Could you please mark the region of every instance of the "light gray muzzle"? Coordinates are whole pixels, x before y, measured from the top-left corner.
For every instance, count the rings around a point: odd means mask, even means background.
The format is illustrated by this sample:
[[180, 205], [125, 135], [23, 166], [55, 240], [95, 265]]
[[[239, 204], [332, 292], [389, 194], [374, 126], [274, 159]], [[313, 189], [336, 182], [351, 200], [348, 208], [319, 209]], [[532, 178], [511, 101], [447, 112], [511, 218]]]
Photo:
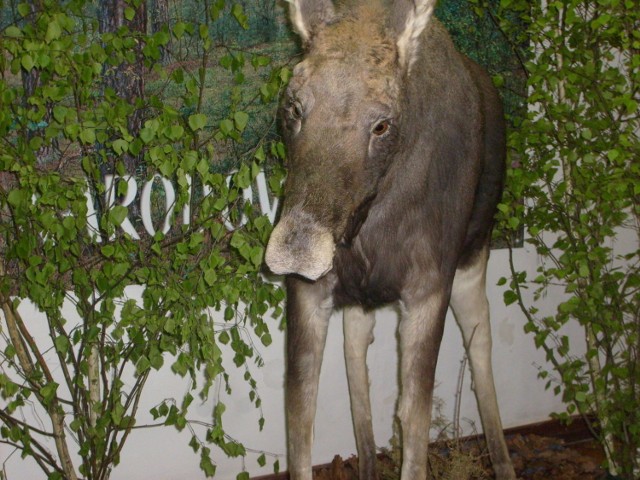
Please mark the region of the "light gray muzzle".
[[272, 232], [266, 251], [265, 260], [267, 265], [273, 273], [282, 275], [295, 273], [311, 280], [317, 280], [332, 269], [335, 244], [332, 233], [325, 227], [320, 225], [307, 213], [298, 210], [291, 212], [280, 220]]

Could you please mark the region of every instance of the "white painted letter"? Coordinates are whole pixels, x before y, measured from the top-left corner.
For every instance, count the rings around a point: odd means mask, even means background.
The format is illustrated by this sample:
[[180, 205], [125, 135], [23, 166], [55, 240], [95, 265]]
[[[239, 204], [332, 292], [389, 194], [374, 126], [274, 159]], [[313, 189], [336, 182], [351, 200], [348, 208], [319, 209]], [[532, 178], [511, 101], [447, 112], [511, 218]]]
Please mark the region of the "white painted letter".
[[90, 239], [98, 243], [102, 243], [102, 239], [99, 230], [99, 224], [98, 217], [97, 213], [95, 209], [94, 200], [89, 183], [87, 181], [85, 192], [86, 203], [87, 209], [87, 228]]
[[265, 173], [262, 169], [256, 178], [259, 202], [262, 214], [266, 215], [272, 224], [275, 222], [275, 218], [277, 211], [279, 200], [276, 196], [274, 199], [273, 204], [270, 203], [269, 196]]
[[183, 225], [190, 225], [191, 221], [191, 203], [193, 187], [192, 184], [192, 179], [190, 175], [185, 175], [188, 187], [188, 198], [183, 208]]
[[[229, 231], [233, 231], [245, 225], [248, 221], [247, 216], [243, 213], [241, 217], [239, 225], [233, 225], [230, 220], [230, 213], [228, 208], [225, 208], [222, 212], [223, 217], [225, 226]], [[246, 202], [252, 203], [253, 197], [253, 192], [251, 186], [243, 190], [243, 197]], [[226, 178], [226, 182], [228, 186], [230, 185], [232, 180], [233, 174], [231, 174]]]
[[[105, 175], [106, 201], [106, 207], [107, 211], [111, 208], [115, 206], [116, 200], [116, 187], [117, 183], [116, 179], [128, 182], [127, 183], [127, 189], [125, 198], [120, 203], [120, 205], [126, 207], [134, 201], [137, 193], [137, 185], [134, 177], [130, 175], [125, 176], [111, 175]], [[134, 239], [138, 240], [141, 239], [127, 216], [120, 225], [124, 232], [128, 234]], [[113, 234], [110, 239], [115, 240], [115, 234]]]
[[141, 193], [140, 203], [140, 207], [143, 225], [148, 233], [152, 236], [156, 233], [152, 220], [151, 211], [151, 192], [156, 179], [160, 179], [165, 191], [165, 211], [166, 213], [161, 233], [165, 234], [171, 229], [171, 217], [175, 204], [175, 191], [171, 181], [156, 174], [144, 186]]

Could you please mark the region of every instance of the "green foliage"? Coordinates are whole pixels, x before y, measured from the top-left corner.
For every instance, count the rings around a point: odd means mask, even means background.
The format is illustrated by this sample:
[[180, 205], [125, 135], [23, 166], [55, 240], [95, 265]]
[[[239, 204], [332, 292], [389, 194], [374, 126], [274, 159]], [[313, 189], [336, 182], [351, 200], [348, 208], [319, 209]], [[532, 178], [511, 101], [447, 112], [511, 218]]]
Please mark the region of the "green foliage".
[[[528, 235], [526, 242], [536, 250], [541, 263], [534, 279], [511, 264], [513, 274], [505, 298], [506, 303], [518, 303], [528, 318], [525, 330], [533, 336], [536, 346], [544, 350], [556, 374], [543, 370], [540, 374], [568, 406], [561, 419], [577, 413], [589, 419], [607, 454], [609, 472], [626, 479], [636, 478], [640, 467], [640, 329], [640, 249], [640, 161], [640, 4], [631, 0], [601, 0], [594, 2], [567, 0], [546, 3], [515, 0], [502, 0], [497, 15], [506, 34], [513, 38], [514, 49], [519, 46], [528, 88], [527, 112], [508, 136], [512, 154], [505, 199], [499, 208], [503, 227], [514, 231], [524, 226]], [[550, 289], [564, 296], [555, 313], [543, 316], [536, 305]], [[564, 328], [572, 323], [580, 326], [585, 334], [583, 339], [571, 339]], [[519, 15], [518, 27], [527, 26], [519, 37], [512, 21], [505, 18], [506, 13]], [[530, 289], [534, 299], [524, 294]]]
[[[244, 201], [243, 192], [269, 162], [271, 192], [279, 193], [283, 172], [268, 156], [283, 156], [282, 148], [271, 132], [276, 97], [290, 75], [286, 66], [277, 65], [263, 54], [237, 51], [225, 44], [214, 45], [212, 31], [226, 17], [246, 30], [253, 19], [242, 3], [219, 1], [193, 5], [193, 22], [186, 16], [147, 35], [140, 2], [127, 2], [123, 24], [114, 29], [104, 28], [102, 4], [73, 0], [17, 5], [17, 17], [0, 32], [0, 137], [0, 301], [5, 316], [2, 331], [6, 341], [0, 377], [2, 441], [34, 459], [49, 478], [106, 479], [118, 461], [124, 444], [137, 423], [138, 405], [148, 377], [168, 364], [175, 374], [190, 379], [191, 388], [182, 399], [167, 399], [150, 411], [158, 424], [193, 431], [191, 446], [200, 456], [200, 465], [206, 477], [215, 475], [212, 447], [229, 456], [246, 456], [245, 446], [228, 437], [223, 428], [224, 405], [219, 399], [206, 434], [197, 436], [188, 419], [189, 408], [196, 394], [203, 398], [215, 395], [212, 386], [221, 382], [230, 394], [229, 371], [240, 368], [249, 387], [252, 404], [261, 409], [251, 365], [262, 365], [254, 340], [267, 347], [272, 341], [265, 314], [277, 319], [282, 313], [283, 290], [261, 277], [261, 263], [272, 224]], [[216, 117], [203, 100], [210, 81], [209, 63], [218, 62], [231, 77], [223, 116]], [[145, 234], [138, 204], [122, 202], [135, 189], [155, 178], [166, 178], [165, 192], [150, 193], [154, 234]], [[20, 301], [29, 299], [46, 318], [47, 339], [36, 338], [34, 323], [21, 317]], [[196, 44], [201, 66], [191, 69], [159, 61], [167, 51], [175, 56]], [[52, 419], [50, 428], [24, 422], [23, 409], [42, 411]], [[164, 209], [168, 187], [173, 189], [176, 198]], [[105, 176], [118, 178], [109, 192]], [[229, 232], [224, 222], [244, 226]], [[137, 288], [140, 293], [137, 299], [130, 298]], [[78, 315], [69, 316], [69, 304]], [[55, 436], [55, 448], [46, 441]]]

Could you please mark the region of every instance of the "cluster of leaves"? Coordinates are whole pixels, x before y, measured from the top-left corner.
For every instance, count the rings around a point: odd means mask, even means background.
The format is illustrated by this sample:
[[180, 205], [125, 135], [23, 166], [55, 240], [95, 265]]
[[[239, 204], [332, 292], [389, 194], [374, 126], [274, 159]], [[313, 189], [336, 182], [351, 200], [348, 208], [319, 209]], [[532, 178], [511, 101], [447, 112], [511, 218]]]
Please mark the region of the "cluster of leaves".
[[[224, 405], [219, 398], [205, 435], [198, 435], [187, 417], [195, 394], [207, 399], [217, 381], [230, 393], [229, 368], [243, 368], [254, 406], [261, 407], [250, 365], [262, 362], [253, 339], [268, 347], [272, 339], [264, 316], [280, 317], [283, 290], [263, 278], [261, 264], [271, 224], [243, 200], [243, 191], [252, 183], [270, 155], [283, 155], [282, 145], [265, 133], [252, 145], [242, 144], [253, 119], [246, 111], [243, 70], [265, 71], [264, 80], [250, 99], [271, 105], [289, 76], [287, 67], [272, 66], [268, 57], [233, 52], [227, 47], [224, 57], [214, 49], [208, 27], [229, 14], [245, 28], [248, 20], [240, 6], [205, 2], [195, 22], [174, 22], [150, 34], [134, 25], [146, 11], [143, 1], [114, 2], [125, 21], [115, 29], [102, 29], [103, 2], [45, 0], [17, 5], [18, 18], [0, 32], [0, 178], [0, 302], [5, 317], [1, 332], [5, 349], [0, 353], [1, 439], [35, 461], [50, 479], [106, 479], [118, 461], [124, 444], [137, 423], [138, 407], [147, 379], [169, 359], [173, 373], [191, 380], [191, 388], [184, 398], [164, 401], [151, 411], [158, 424], [193, 431], [191, 445], [200, 455], [200, 466], [208, 477], [216, 473], [210, 447], [214, 445], [230, 456], [244, 456], [246, 448], [226, 435], [222, 423]], [[176, 201], [161, 216], [170, 218], [170, 230], [155, 225], [156, 233], [137, 239], [122, 228], [126, 222], [142, 232], [135, 205], [121, 202], [130, 193], [132, 176], [139, 185], [157, 175], [171, 181]], [[202, 108], [207, 66], [222, 56], [221, 65], [235, 75], [226, 118], [214, 119]], [[193, 71], [161, 65], [164, 49], [179, 49], [182, 42], [197, 42], [203, 55], [201, 66]], [[223, 172], [215, 159], [234, 151], [229, 145], [242, 145], [243, 156], [234, 163], [234, 172]], [[46, 317], [46, 324], [22, 316], [22, 301], [29, 300]], [[29, 411], [44, 412], [52, 421], [48, 427], [30, 419]], [[142, 88], [126, 97], [117, 87], [137, 82]], [[277, 195], [282, 171], [274, 169], [269, 183]], [[148, 77], [165, 86], [149, 92], [143, 85]], [[107, 192], [106, 175], [121, 179]], [[162, 96], [168, 90], [180, 93], [174, 98]], [[224, 355], [226, 349], [232, 353], [232, 367]], [[243, 226], [229, 231], [224, 222]]]
[[[534, 278], [512, 265], [512, 277], [505, 297], [506, 303], [518, 303], [528, 319], [525, 330], [534, 336], [536, 347], [543, 349], [556, 374], [545, 370], [539, 373], [562, 397], [568, 407], [562, 418], [578, 413], [590, 421], [606, 452], [609, 471], [625, 479], [637, 478], [640, 465], [640, 336], [640, 135], [640, 4], [634, 0], [562, 0], [551, 2], [501, 0], [498, 16], [523, 61], [523, 69], [527, 77], [527, 112], [508, 137], [512, 155], [505, 200], [499, 207], [503, 227], [515, 231], [525, 226], [528, 244], [536, 250], [541, 263]], [[553, 315], [545, 315], [536, 306], [550, 288], [564, 296]], [[584, 330], [584, 338], [571, 340], [564, 327], [576, 322]], [[516, 26], [504, 16], [516, 12], [520, 20]], [[528, 287], [533, 296], [525, 295]]]

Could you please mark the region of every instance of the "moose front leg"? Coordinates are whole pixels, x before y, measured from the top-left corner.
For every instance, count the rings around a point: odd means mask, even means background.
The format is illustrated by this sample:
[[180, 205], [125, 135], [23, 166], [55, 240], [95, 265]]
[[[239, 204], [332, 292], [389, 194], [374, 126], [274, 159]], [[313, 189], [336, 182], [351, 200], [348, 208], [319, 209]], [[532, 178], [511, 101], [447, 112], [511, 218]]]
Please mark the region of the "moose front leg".
[[370, 311], [366, 312], [360, 307], [354, 306], [345, 308], [344, 313], [344, 347], [351, 406], [359, 461], [359, 479], [364, 480], [376, 480], [376, 449], [373, 431], [369, 387], [369, 379], [366, 359], [368, 347], [373, 341], [373, 330], [375, 323], [375, 314]]
[[319, 378], [329, 319], [333, 308], [331, 295], [327, 280], [311, 283], [290, 276], [287, 280], [287, 365], [285, 398], [288, 435], [288, 467], [291, 480], [312, 480], [312, 461], [311, 454]]
[[401, 360], [400, 364], [401, 388], [398, 416], [401, 425], [403, 456], [401, 480], [423, 480], [427, 478], [427, 455], [435, 371], [440, 343], [442, 338], [444, 321], [447, 305], [447, 298], [443, 292], [433, 292], [424, 299], [401, 302], [402, 316], [399, 329], [400, 339]]

